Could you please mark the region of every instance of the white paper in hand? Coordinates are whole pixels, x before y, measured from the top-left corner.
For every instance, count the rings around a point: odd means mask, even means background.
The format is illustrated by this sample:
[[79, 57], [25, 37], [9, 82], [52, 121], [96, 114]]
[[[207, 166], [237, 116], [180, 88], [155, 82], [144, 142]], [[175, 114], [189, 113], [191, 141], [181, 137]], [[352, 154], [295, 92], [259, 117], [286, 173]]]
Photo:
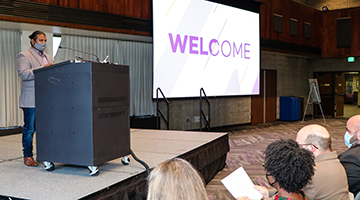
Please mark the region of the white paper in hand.
[[254, 185], [253, 183], [243, 168], [244, 167], [240, 167], [229, 175], [220, 181], [222, 182], [222, 183], [233, 196], [235, 199], [239, 197], [246, 196], [250, 199], [253, 200], [260, 200], [263, 196], [258, 190], [254, 189]]

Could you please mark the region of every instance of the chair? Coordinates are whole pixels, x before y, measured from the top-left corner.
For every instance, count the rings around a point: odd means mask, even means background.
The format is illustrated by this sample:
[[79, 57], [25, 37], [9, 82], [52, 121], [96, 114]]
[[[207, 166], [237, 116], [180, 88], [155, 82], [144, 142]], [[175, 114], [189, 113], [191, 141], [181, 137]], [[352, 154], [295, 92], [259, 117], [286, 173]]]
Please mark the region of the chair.
[[351, 93], [352, 94], [346, 94], [345, 97], [345, 102], [343, 103], [348, 104], [353, 104], [354, 100], [353, 102], [353, 96], [355, 96]]

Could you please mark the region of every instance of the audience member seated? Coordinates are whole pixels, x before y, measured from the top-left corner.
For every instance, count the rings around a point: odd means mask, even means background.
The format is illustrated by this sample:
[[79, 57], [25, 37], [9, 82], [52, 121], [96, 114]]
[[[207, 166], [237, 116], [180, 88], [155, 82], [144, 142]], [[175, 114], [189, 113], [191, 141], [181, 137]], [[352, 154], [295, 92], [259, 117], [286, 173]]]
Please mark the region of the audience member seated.
[[[265, 156], [265, 162], [264, 166], [268, 183], [277, 190], [277, 194], [272, 198], [276, 200], [309, 200], [309, 197], [301, 190], [311, 179], [314, 174], [314, 159], [312, 153], [309, 151], [301, 148], [296, 141], [291, 139], [287, 140], [279, 140], [269, 144], [264, 152]], [[268, 189], [260, 186], [255, 186], [255, 189], [259, 190], [263, 195], [263, 199], [269, 198]], [[247, 200], [247, 197], [240, 197], [236, 200]]]
[[312, 200], [328, 200], [332, 199], [341, 200], [348, 200], [349, 196], [346, 172], [340, 162], [337, 158], [337, 153], [332, 151], [331, 144], [331, 137], [329, 133], [325, 127], [315, 124], [304, 126], [298, 133], [296, 140], [301, 147], [312, 152], [315, 157], [315, 173], [313, 177], [311, 182], [309, 182], [303, 190], [310, 198]]
[[147, 200], [208, 200], [203, 180], [200, 175], [198, 171], [194, 169], [190, 163], [182, 159], [178, 158], [174, 158], [166, 161], [160, 164], [150, 173], [149, 178], [149, 186]]
[[345, 143], [349, 148], [345, 152], [341, 153], [338, 157], [342, 165], [344, 166], [347, 176], [349, 191], [353, 193], [355, 196], [360, 193], [360, 133], [360, 115], [355, 115], [350, 118], [347, 122], [346, 127], [346, 132], [344, 138]]

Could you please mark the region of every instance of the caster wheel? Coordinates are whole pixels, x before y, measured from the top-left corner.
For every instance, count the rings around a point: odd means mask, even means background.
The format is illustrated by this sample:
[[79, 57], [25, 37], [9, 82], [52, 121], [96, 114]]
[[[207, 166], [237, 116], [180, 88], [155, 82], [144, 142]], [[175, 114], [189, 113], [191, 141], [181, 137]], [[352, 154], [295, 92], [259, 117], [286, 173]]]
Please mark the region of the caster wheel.
[[122, 157], [121, 161], [123, 165], [128, 165], [130, 162], [130, 158], [127, 156], [123, 156], [125, 157]]
[[53, 171], [55, 168], [55, 166], [52, 162], [44, 161], [45, 170], [49, 171]]
[[100, 172], [98, 168], [99, 167], [93, 166], [88, 166], [89, 171], [90, 169], [90, 174], [88, 175], [93, 176], [98, 176], [99, 172]]

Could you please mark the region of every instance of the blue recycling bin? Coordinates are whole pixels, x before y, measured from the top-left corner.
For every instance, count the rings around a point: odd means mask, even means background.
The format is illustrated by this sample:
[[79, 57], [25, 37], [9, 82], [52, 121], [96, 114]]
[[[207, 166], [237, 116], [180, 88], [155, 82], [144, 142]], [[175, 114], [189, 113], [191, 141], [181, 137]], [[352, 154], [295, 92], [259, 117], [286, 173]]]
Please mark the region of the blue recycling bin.
[[280, 120], [287, 121], [291, 121], [300, 120], [300, 98], [298, 97], [285, 96], [281, 96], [280, 99]]

